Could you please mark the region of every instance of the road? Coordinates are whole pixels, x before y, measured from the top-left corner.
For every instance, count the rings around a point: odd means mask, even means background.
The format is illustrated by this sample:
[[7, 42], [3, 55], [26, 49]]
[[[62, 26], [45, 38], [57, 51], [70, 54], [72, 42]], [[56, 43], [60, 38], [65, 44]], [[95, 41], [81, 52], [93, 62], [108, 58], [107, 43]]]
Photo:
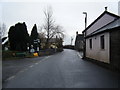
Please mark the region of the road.
[[[39, 62], [35, 63], [29, 67], [28, 67], [22, 71], [21, 71], [7, 80], [3, 85], [3, 88], [116, 88], [120, 86], [119, 80], [118, 73], [110, 71], [110, 70], [103, 68], [99, 66], [88, 61], [84, 60], [81, 59], [79, 53], [73, 50], [65, 49], [63, 52], [55, 54], [56, 55], [47, 56], [41, 60]], [[37, 59], [39, 59], [38, 57]]]

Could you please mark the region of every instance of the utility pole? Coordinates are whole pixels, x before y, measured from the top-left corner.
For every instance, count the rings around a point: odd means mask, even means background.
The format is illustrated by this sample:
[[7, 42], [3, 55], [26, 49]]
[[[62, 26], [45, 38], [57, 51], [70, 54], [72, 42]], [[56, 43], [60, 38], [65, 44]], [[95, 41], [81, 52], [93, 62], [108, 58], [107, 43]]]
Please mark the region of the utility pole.
[[85, 13], [85, 30], [87, 26], [87, 12], [83, 12], [84, 15]]
[[[85, 36], [86, 38], [86, 32], [83, 33], [84, 37], [84, 45], [83, 58], [87, 57], [86, 56], [86, 41]], [[85, 31], [87, 27], [87, 12], [83, 12], [84, 15], [85, 13]]]

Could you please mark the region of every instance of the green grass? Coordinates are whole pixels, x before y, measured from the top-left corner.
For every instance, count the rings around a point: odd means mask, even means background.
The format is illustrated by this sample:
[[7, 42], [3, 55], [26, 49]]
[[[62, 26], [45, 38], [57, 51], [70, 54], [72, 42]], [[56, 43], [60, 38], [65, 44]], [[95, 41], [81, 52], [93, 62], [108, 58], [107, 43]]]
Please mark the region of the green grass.
[[[29, 53], [29, 52], [10, 51], [9, 49], [8, 51], [2, 51], [2, 60], [17, 60], [17, 59], [23, 59], [23, 58], [35, 58], [36, 56], [34, 56], [32, 53]], [[53, 54], [50, 51], [40, 52], [38, 53], [39, 56], [46, 56], [46, 55], [50, 55]], [[57, 52], [59, 52], [62, 51], [62, 49], [57, 50]], [[23, 53], [25, 54], [25, 56], [24, 55], [22, 55]], [[21, 54], [21, 55], [20, 54]]]
[[25, 57], [17, 57], [13, 55], [16, 53], [18, 53], [18, 51], [11, 51], [7, 50], [9, 51], [2, 51], [2, 60], [10, 60], [21, 59]]

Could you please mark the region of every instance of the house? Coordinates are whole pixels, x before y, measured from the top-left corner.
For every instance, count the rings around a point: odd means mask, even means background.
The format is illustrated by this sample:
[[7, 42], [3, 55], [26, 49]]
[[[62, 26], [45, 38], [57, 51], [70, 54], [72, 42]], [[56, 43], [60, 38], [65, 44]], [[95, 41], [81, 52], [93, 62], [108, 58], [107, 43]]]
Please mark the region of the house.
[[[52, 38], [51, 40], [50, 38], [49, 44], [49, 48], [62, 48], [63, 42], [62, 38]], [[46, 44], [46, 40], [48, 40], [46, 38], [42, 38], [40, 44], [42, 50], [44, 48]]]
[[82, 58], [88, 58], [93, 60], [94, 61], [106, 64], [107, 65], [112, 66], [116, 68], [119, 68], [120, 70], [119, 64], [120, 66], [120, 18], [119, 16], [114, 14], [107, 11], [107, 9], [92, 23], [83, 31], [85, 43], [84, 53], [84, 57]]
[[76, 32], [75, 47], [75, 51], [76, 50], [80, 51], [83, 50], [83, 34], [78, 34], [78, 32]]

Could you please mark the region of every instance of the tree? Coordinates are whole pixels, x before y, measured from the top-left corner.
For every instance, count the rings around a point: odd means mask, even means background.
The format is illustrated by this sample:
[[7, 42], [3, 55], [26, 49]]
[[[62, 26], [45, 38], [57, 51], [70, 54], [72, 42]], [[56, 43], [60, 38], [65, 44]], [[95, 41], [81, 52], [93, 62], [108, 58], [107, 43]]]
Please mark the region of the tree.
[[59, 48], [62, 48], [63, 46], [64, 33], [62, 26], [58, 25], [57, 25], [55, 30], [56, 32], [55, 37], [56, 35], [56, 41], [57, 45], [55, 45]]
[[36, 24], [35, 24], [32, 29], [31, 33], [31, 37], [30, 35], [32, 42], [33, 44], [33, 40], [38, 39], [38, 35], [37, 28]]
[[46, 33], [45, 35], [45, 31], [43, 31], [43, 27], [41, 26], [39, 26], [38, 29], [38, 38], [41, 39], [45, 39]]
[[0, 24], [0, 26], [1, 38], [5, 37], [6, 33], [7, 33], [7, 29], [5, 23], [1, 23], [3, 24]]
[[45, 31], [46, 37], [47, 38], [46, 41], [46, 48], [50, 47], [49, 46], [49, 43], [50, 39], [51, 39], [57, 35], [61, 35], [59, 34], [63, 35], [63, 33], [61, 31], [61, 26], [55, 24], [55, 20], [53, 18], [53, 13], [51, 8], [49, 6], [49, 10], [48, 7], [44, 12], [45, 18], [45, 22], [43, 26], [43, 27]]
[[56, 34], [54, 35], [58, 37], [56, 38], [60, 38], [64, 39], [64, 34], [63, 27], [59, 25], [57, 25], [55, 29]]
[[46, 43], [46, 48], [48, 48], [48, 46], [49, 42], [52, 37], [54, 33], [54, 28], [53, 30], [54, 26], [54, 21], [52, 15], [53, 15], [52, 10], [47, 8], [48, 9], [44, 11], [45, 19], [44, 30], [45, 28], [46, 34], [46, 38], [47, 36]]
[[2, 28], [0, 23], [0, 39], [2, 35]]
[[31, 45], [33, 45], [33, 47], [36, 51], [37, 49], [38, 39], [38, 35], [37, 28], [36, 24], [35, 24], [32, 29], [30, 39]]
[[45, 33], [43, 32], [39, 32], [38, 34], [38, 38], [39, 38], [41, 43], [44, 43], [46, 39], [45, 37]]
[[29, 35], [27, 30], [27, 26], [26, 26], [25, 22], [23, 23], [18, 23], [14, 25], [16, 26], [11, 26], [8, 33], [8, 36], [10, 44], [10, 49], [16, 51], [27, 51], [27, 45], [29, 42]]
[[8, 36], [10, 44], [10, 50], [15, 50], [15, 47], [16, 43], [14, 39], [15, 39], [15, 26], [11, 26], [8, 33]]

